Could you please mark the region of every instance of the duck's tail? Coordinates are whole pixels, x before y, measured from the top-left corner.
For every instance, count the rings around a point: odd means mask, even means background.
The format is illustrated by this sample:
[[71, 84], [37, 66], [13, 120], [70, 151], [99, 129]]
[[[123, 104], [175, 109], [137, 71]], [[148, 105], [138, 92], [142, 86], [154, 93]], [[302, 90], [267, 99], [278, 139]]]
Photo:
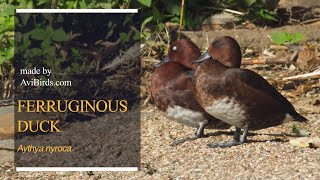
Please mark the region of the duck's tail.
[[303, 122], [303, 123], [307, 123], [309, 120], [298, 113], [299, 112], [294, 111], [289, 113], [294, 119], [294, 121]]

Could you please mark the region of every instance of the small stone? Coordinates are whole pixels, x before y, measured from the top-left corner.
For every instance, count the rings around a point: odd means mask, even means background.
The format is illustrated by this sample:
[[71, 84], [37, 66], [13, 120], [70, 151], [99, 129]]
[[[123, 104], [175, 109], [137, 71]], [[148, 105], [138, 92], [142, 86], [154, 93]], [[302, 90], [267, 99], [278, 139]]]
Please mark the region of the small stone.
[[310, 102], [310, 104], [316, 106], [320, 106], [320, 99], [312, 99]]
[[280, 50], [276, 52], [275, 55], [277, 57], [286, 57], [288, 53], [286, 50]]
[[289, 67], [289, 70], [292, 71], [296, 70], [296, 65], [295, 67], [292, 63]]
[[75, 172], [69, 171], [59, 171], [61, 172], [56, 172], [57, 175], [65, 176], [69, 176], [73, 174]]
[[286, 90], [295, 89], [295, 84], [293, 82], [289, 82], [285, 84], [284, 85], [282, 89], [282, 90]]

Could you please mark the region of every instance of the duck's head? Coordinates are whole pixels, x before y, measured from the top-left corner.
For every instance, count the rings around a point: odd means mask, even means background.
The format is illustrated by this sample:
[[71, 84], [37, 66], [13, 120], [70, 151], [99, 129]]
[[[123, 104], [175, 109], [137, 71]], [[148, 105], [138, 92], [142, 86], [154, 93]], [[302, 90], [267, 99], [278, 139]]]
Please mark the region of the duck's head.
[[241, 64], [241, 62], [242, 56], [240, 47], [237, 41], [233, 38], [229, 36], [223, 36], [215, 39], [209, 46], [206, 52], [205, 52], [199, 57], [198, 57], [196, 61], [193, 61], [193, 63], [199, 63], [203, 61], [207, 60], [211, 58], [218, 61], [224, 65], [228, 67], [235, 68], [239, 68]]
[[201, 54], [200, 50], [199, 49], [191, 40], [187, 39], [180, 39], [172, 44], [169, 49], [168, 54], [168, 55], [160, 64], [156, 65], [159, 66], [169, 61], [172, 61], [177, 62], [181, 64], [189, 69], [195, 69], [197, 66], [197, 64], [193, 64], [192, 62], [198, 58]]

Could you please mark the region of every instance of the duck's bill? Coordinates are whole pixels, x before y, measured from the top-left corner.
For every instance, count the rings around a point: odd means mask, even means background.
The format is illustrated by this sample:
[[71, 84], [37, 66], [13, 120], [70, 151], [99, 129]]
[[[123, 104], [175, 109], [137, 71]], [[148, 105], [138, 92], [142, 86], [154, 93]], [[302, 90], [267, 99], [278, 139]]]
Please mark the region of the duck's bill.
[[202, 54], [198, 59], [192, 62], [193, 63], [200, 63], [212, 57], [210, 55], [208, 51], [208, 50]]
[[157, 64], [153, 66], [158, 67], [159, 67], [163, 64], [165, 64], [165, 63], [170, 61], [169, 57], [167, 56], [165, 56], [160, 63]]

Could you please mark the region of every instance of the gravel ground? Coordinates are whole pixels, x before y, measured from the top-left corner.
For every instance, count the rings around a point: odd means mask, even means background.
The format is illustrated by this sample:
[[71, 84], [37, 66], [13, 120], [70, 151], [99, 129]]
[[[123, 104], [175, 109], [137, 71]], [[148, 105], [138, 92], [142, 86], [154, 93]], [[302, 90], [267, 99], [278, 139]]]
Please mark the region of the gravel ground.
[[[194, 129], [173, 122], [165, 118], [162, 114], [158, 112], [154, 106], [150, 105], [142, 110], [141, 131], [142, 135], [141, 140], [141, 166], [138, 172], [48, 172], [42, 173], [18, 172], [14, 172], [12, 161], [1, 165], [0, 168], [0, 179], [34, 178], [37, 179], [256, 179], [260, 178], [281, 179], [320, 179], [320, 149], [306, 148], [301, 148], [290, 145], [289, 139], [294, 138], [291, 133], [292, 122], [281, 126], [253, 132], [249, 137], [250, 143], [239, 146], [223, 149], [219, 148], [213, 149], [209, 148], [206, 144], [218, 141], [225, 141], [233, 138], [228, 132], [234, 129], [227, 130], [221, 135], [216, 136], [212, 135], [206, 138], [199, 139], [192, 141], [186, 142], [175, 147], [169, 146], [175, 139], [190, 136], [194, 133]], [[320, 136], [320, 113], [311, 113], [315, 108], [309, 105], [311, 110], [305, 116], [310, 119], [310, 124], [296, 124], [299, 128], [307, 130], [311, 132], [311, 136]], [[102, 120], [93, 120], [93, 122], [83, 122], [85, 126], [87, 123], [94, 123]], [[308, 108], [305, 104], [303, 107], [306, 112]], [[206, 131], [213, 134], [214, 130]]]

